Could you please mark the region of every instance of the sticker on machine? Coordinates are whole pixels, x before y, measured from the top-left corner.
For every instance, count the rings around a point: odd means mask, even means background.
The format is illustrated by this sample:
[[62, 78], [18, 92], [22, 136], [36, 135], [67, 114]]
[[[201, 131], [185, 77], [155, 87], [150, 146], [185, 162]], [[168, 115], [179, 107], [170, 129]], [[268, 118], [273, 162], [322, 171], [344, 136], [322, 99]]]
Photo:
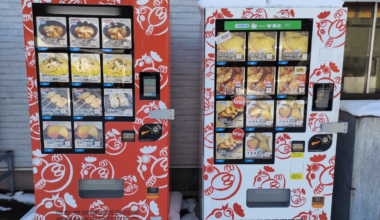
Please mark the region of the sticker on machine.
[[216, 69], [217, 73], [217, 86], [216, 95], [244, 95], [244, 86], [245, 68], [243, 67], [219, 67]]
[[276, 61], [277, 39], [277, 32], [250, 32], [248, 36], [248, 61]]
[[38, 55], [39, 71], [39, 77], [41, 82], [69, 82], [69, 75], [68, 54], [66, 53], [39, 53]]
[[248, 100], [247, 102], [246, 123], [246, 127], [273, 127], [274, 122], [273, 117], [274, 119], [274, 101], [272, 100], [265, 100], [267, 101], [262, 100], [258, 101], [254, 100]]
[[116, 54], [103, 54], [103, 74], [104, 83], [132, 83], [132, 55], [126, 54], [122, 55]]
[[289, 66], [287, 67], [279, 67], [278, 87], [278, 95], [304, 95], [306, 91], [305, 92], [306, 78], [306, 73], [307, 67], [305, 66]]
[[274, 89], [274, 81], [276, 69], [276, 67], [248, 67], [247, 72], [247, 95], [274, 95], [275, 90]]
[[102, 47], [105, 48], [122, 48], [131, 49], [132, 45], [131, 23], [131, 19], [113, 18], [102, 18], [102, 32], [103, 36]]
[[80, 54], [72, 53], [71, 56], [71, 72], [72, 82], [96, 83], [100, 83], [101, 81], [100, 55], [98, 54]]
[[70, 97], [69, 88], [41, 88], [40, 91], [42, 101], [41, 102], [41, 106], [42, 116], [71, 116], [70, 105], [69, 106], [70, 101]]
[[[244, 32], [230, 32], [231, 38], [225, 38], [228, 39], [224, 41], [217, 44], [217, 61], [220, 62], [228, 62], [245, 61], [245, 53], [246, 37], [246, 33]], [[220, 36], [224, 36], [225, 32], [219, 32], [217, 38]]]
[[247, 133], [246, 135], [245, 154], [245, 158], [252, 159], [271, 159], [272, 157], [272, 141], [273, 143], [272, 133]]
[[37, 47], [67, 47], [67, 33], [66, 18], [64, 17], [36, 17], [37, 37]]
[[217, 122], [217, 127], [220, 128], [230, 128], [243, 127], [244, 121], [244, 112], [245, 100], [243, 97], [239, 96], [232, 101], [217, 101], [217, 116], [216, 114]]
[[76, 149], [81, 148], [92, 148], [90, 149], [99, 148], [103, 148], [103, 127], [102, 122], [74, 122], [75, 135], [74, 138], [75, 147]]
[[[244, 144], [243, 140], [244, 136], [244, 132], [242, 129], [238, 128], [239, 129], [235, 129], [233, 133], [217, 133], [216, 136], [216, 158], [217, 160], [224, 159], [242, 159], [243, 153], [243, 148]], [[235, 132], [237, 134], [232, 134]]]
[[101, 89], [93, 88], [74, 88], [72, 89], [73, 99], [73, 106], [74, 116], [102, 116], [102, 100]]
[[68, 121], [64, 122], [52, 122], [44, 121], [43, 124], [43, 136], [44, 148], [63, 149], [71, 149], [72, 147], [72, 131], [71, 122]]
[[109, 116], [132, 117], [133, 115], [133, 96], [132, 89], [104, 89], [104, 106], [105, 116]]
[[280, 55], [279, 60], [282, 61], [304, 61], [308, 60], [308, 52], [309, 32], [307, 31], [287, 31], [285, 32], [281, 32], [280, 35]]
[[304, 115], [304, 107], [305, 101], [303, 100], [280, 100], [282, 101], [277, 101], [276, 122], [276, 127], [303, 127]]
[[70, 43], [70, 47], [79, 48], [99, 48], [100, 46], [99, 35], [99, 19], [97, 18], [75, 17], [70, 17], [69, 20]]

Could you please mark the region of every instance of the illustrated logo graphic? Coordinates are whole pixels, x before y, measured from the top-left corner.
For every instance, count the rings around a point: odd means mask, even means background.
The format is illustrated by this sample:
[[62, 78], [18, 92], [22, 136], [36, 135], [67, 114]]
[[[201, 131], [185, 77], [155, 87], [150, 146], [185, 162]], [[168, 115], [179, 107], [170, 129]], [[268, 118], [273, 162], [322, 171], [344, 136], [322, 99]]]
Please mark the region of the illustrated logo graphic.
[[242, 217], [245, 217], [245, 214], [243, 208], [242, 210], [242, 206], [237, 203], [234, 203], [231, 209], [229, 206], [228, 202], [224, 207], [222, 204], [222, 208], [218, 208], [213, 210], [207, 217], [206, 220], [217, 220], [221, 219], [226, 220], [233, 220], [235, 219], [235, 215]]
[[129, 176], [125, 176], [122, 178], [124, 181], [125, 188], [124, 189], [124, 195], [132, 195], [136, 193], [138, 189], [138, 185], [135, 183], [137, 183], [137, 179], [135, 175], [127, 175]]
[[157, 150], [157, 146], [145, 146], [139, 150], [144, 155], [138, 156], [138, 160], [139, 166], [138, 164], [137, 170], [140, 174], [141, 178], [146, 182], [146, 187], [156, 187], [163, 188], [167, 187], [167, 183], [165, 178], [167, 177], [168, 173], [168, 147], [163, 148], [160, 152], [160, 158], [157, 158], [151, 154]]
[[326, 155], [315, 155], [309, 159], [311, 160], [309, 161], [314, 162], [310, 165], [307, 165], [307, 172], [306, 178], [311, 188], [314, 189], [313, 191], [315, 195], [319, 195], [328, 196], [332, 195], [334, 175], [335, 161], [335, 156], [334, 156], [328, 161], [328, 165], [326, 166], [322, 163], [326, 159]]
[[275, 171], [276, 170], [269, 166], [264, 166], [264, 170], [260, 169], [258, 173], [254, 178], [253, 186], [254, 188], [263, 189], [274, 189], [285, 188], [286, 184], [286, 180], [284, 175], [282, 174], [277, 174], [272, 177], [271, 178], [271, 173], [274, 173]]
[[166, 24], [165, 26], [165, 22], [167, 22], [168, 18], [168, 11], [166, 7], [159, 7], [151, 8], [147, 6], [142, 6], [138, 8], [136, 8], [137, 20], [137, 21], [142, 29], [145, 30], [145, 34], [148, 36], [158, 36], [163, 34], [167, 32], [168, 28]]
[[[162, 73], [167, 73], [168, 69], [168, 67], [164, 65], [160, 65], [157, 70], [155, 66], [155, 62], [161, 62], [163, 61], [161, 57], [159, 56], [157, 52], [151, 51], [149, 56], [145, 53], [142, 57], [142, 58], [136, 60], [135, 64], [135, 68], [140, 67], [145, 68], [140, 72], [160, 72], [160, 78], [161, 86], [160, 88], [162, 89], [167, 85], [168, 81], [168, 76]], [[139, 86], [139, 82], [138, 84], [139, 78], [139, 74], [137, 71], [135, 74], [135, 84], [138, 88]]]
[[[71, 196], [68, 192], [64, 194], [64, 198], [61, 198], [58, 192], [55, 196], [54, 194], [51, 198], [46, 198], [44, 199], [37, 205], [36, 210], [35, 218], [36, 220], [40, 220], [51, 219], [56, 217], [58, 213], [63, 217], [71, 220], [73, 216], [71, 214], [69, 218], [65, 215], [66, 207], [66, 202], [71, 208], [76, 208], [77, 206], [76, 202], [72, 195]], [[74, 219], [82, 219], [80, 218], [82, 217], [78, 216], [76, 216], [79, 217]], [[44, 215], [37, 213], [45, 213]]]
[[38, 112], [36, 113], [31, 115], [30, 118], [30, 124], [31, 134], [31, 138], [35, 140], [40, 140], [40, 131], [39, 118], [39, 114]]
[[289, 135], [287, 134], [281, 134], [283, 135], [279, 135], [276, 140], [276, 148], [275, 150], [276, 154], [275, 154], [277, 158], [282, 159], [282, 160], [290, 158], [291, 154], [291, 139]]
[[209, 57], [205, 59], [205, 66], [208, 71], [205, 75], [207, 75], [205, 76], [211, 80], [214, 80], [214, 71], [215, 61], [215, 57], [214, 53], [209, 53], [208, 56]]
[[246, 102], [245, 98], [241, 96], [238, 96], [233, 99], [233, 104], [235, 108], [239, 108], [240, 109], [244, 107], [246, 103]]
[[300, 188], [296, 189], [293, 189], [291, 192], [291, 202], [290, 206], [294, 208], [298, 208], [304, 205], [305, 204], [307, 200], [305, 196], [306, 194], [306, 192], [304, 188]]
[[211, 199], [218, 200], [226, 200], [232, 197], [237, 193], [240, 188], [242, 181], [242, 177], [241, 172], [238, 166], [234, 165], [224, 165], [224, 171], [220, 171], [218, 168], [213, 165], [213, 157], [206, 160], [209, 165], [204, 165], [204, 172], [205, 188], [204, 192], [205, 196], [209, 196]]
[[335, 48], [343, 46], [345, 42], [344, 34], [346, 33], [346, 19], [341, 19], [346, 13], [347, 15], [347, 11], [343, 9], [338, 9], [334, 15], [334, 19], [330, 20], [331, 19], [326, 19], [330, 16], [331, 12], [330, 11], [326, 11], [319, 14], [318, 18], [322, 20], [319, 22], [317, 22], [317, 26], [318, 30], [317, 33], [320, 39], [325, 45], [326, 48]]
[[205, 92], [204, 109], [205, 113], [204, 113], [206, 116], [211, 115], [214, 113], [214, 103], [213, 99], [214, 95], [214, 91], [210, 88], [205, 88], [204, 94]]
[[[243, 10], [242, 14], [242, 18], [246, 19], [247, 18], [254, 18], [256, 19], [267, 18], [267, 14], [265, 9], [261, 8], [256, 9], [252, 8], [247, 8]], [[251, 24], [255, 24], [255, 27], [251, 26], [254, 30], [257, 26], [257, 24], [253, 23]]]
[[281, 10], [274, 15], [274, 18], [290, 18], [295, 17], [295, 13], [293, 9], [285, 9]]
[[81, 173], [82, 179], [113, 179], [114, 177], [114, 169], [111, 163], [106, 159], [103, 160], [99, 162], [99, 166], [94, 165], [94, 162], [96, 162], [97, 158], [88, 156], [90, 157], [85, 158], [86, 163], [82, 163], [82, 169], [80, 173]]
[[233, 15], [228, 9], [224, 8], [222, 8], [221, 11], [216, 10], [211, 16], [207, 17], [205, 25], [205, 35], [207, 46], [208, 44], [211, 48], [215, 48], [214, 43], [215, 45], [215, 38], [214, 40], [215, 34], [214, 35], [215, 25], [215, 19], [230, 18], [234, 17], [233, 16]]
[[108, 217], [109, 211], [109, 207], [105, 205], [104, 204], [101, 200], [97, 200], [90, 205], [89, 210], [89, 214], [91, 218], [91, 219], [98, 220], [103, 220]]
[[297, 215], [298, 216], [293, 217], [293, 219], [311, 220], [328, 220], [327, 214], [322, 210], [322, 214], [314, 213], [312, 211], [306, 212], [302, 212]]
[[334, 83], [334, 98], [338, 97], [340, 95], [341, 91], [341, 85], [342, 77], [338, 76], [333, 77], [332, 73], [338, 74], [340, 71], [336, 64], [332, 62], [331, 61], [328, 65], [324, 64], [320, 66], [320, 68], [315, 69], [311, 75], [310, 77], [309, 90], [309, 94], [313, 97], [312, 90], [313, 92], [312, 87], [313, 89], [315, 83]]
[[213, 147], [214, 131], [214, 123], [212, 122], [208, 125], [206, 125], [204, 132], [204, 139], [205, 147], [210, 148], [212, 149]]
[[[32, 152], [35, 157], [33, 159], [33, 166], [34, 166], [33, 170], [35, 174], [40, 173], [40, 180], [36, 179], [36, 174], [35, 177], [36, 182], [35, 187], [38, 191], [44, 189], [45, 192], [53, 193], [54, 192], [59, 192], [66, 188], [70, 183], [72, 179], [73, 173], [73, 168], [71, 163], [67, 156], [63, 154], [57, 155], [50, 155], [42, 154], [40, 150], [37, 150]], [[51, 157], [51, 163], [42, 157]], [[39, 171], [39, 167], [41, 168]]]
[[244, 130], [240, 128], [235, 128], [237, 129], [234, 129], [231, 135], [233, 139], [237, 140], [241, 140], [243, 139], [245, 135]]
[[[36, 61], [35, 58], [35, 52], [34, 41], [28, 41], [28, 43], [29, 44], [25, 45], [25, 52], [26, 62], [28, 62], [28, 66], [31, 67], [35, 68]], [[28, 83], [29, 86], [29, 81]], [[29, 76], [28, 79], [29, 80]]]
[[117, 212], [113, 217], [117, 220], [136, 219], [143, 220], [147, 220], [150, 211], [155, 215], [159, 215], [159, 209], [157, 204], [154, 200], [149, 203], [149, 207], [146, 203], [146, 200], [144, 200], [137, 203], [138, 202], [132, 202], [128, 204], [128, 205], [122, 208], [121, 212]]
[[321, 131], [320, 127], [322, 123], [326, 123], [329, 122], [329, 119], [327, 115], [323, 113], [311, 113], [308, 120], [308, 125], [312, 132], [320, 133]]
[[127, 142], [123, 143], [122, 143], [121, 139], [121, 135], [119, 131], [113, 128], [112, 127], [111, 131], [107, 131], [106, 135], [105, 133], [106, 145], [106, 153], [112, 155], [117, 155], [123, 152], [125, 149], [127, 145]]
[[37, 87], [37, 80], [32, 77], [28, 77], [27, 79], [28, 91], [28, 96], [29, 106], [33, 106], [33, 105], [37, 104], [38, 100]]
[[251, 27], [252, 29], [256, 29], [257, 28], [257, 24], [253, 22], [251, 25]]

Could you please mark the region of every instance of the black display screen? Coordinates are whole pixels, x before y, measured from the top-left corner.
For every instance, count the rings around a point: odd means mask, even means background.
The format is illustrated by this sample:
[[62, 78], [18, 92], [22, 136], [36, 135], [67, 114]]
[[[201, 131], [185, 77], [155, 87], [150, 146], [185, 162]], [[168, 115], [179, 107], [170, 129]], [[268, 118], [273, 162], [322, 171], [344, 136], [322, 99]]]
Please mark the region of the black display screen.
[[154, 76], [145, 76], [143, 79], [144, 88], [143, 86], [144, 92], [144, 96], [149, 97], [156, 97], [156, 77]]
[[312, 110], [315, 111], [331, 111], [332, 109], [333, 100], [334, 92], [334, 84], [330, 83], [316, 83], [315, 85], [314, 83], [313, 96], [313, 105]]
[[139, 73], [140, 83], [140, 100], [160, 100], [160, 73], [158, 72], [141, 72]]

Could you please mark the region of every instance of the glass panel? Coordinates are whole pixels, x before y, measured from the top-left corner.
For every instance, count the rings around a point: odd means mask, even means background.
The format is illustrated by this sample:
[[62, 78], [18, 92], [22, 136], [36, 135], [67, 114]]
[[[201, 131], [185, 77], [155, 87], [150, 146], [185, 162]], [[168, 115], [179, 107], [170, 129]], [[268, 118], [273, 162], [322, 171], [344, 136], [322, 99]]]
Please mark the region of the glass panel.
[[366, 85], [368, 68], [368, 61], [370, 50], [370, 41], [372, 28], [374, 5], [373, 3], [345, 3], [343, 7], [348, 7], [348, 13], [346, 33], [346, 38], [344, 58], [343, 69], [343, 93], [365, 93], [366, 89]]
[[378, 10], [376, 18], [376, 24], [374, 41], [373, 50], [372, 62], [371, 65], [372, 65], [370, 77], [369, 89], [369, 93], [380, 93], [380, 5], [378, 5]]

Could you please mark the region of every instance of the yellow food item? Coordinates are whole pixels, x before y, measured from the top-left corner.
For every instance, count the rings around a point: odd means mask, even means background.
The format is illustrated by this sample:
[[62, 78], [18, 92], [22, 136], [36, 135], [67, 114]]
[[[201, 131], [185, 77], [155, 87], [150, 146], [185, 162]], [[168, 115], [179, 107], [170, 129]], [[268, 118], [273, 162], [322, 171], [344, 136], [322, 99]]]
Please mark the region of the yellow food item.
[[111, 39], [116, 40], [122, 40], [127, 36], [127, 32], [124, 28], [126, 27], [124, 26], [122, 27], [120, 27], [110, 28], [107, 33], [109, 34]]
[[259, 142], [259, 139], [258, 139], [254, 137], [254, 138], [247, 141], [248, 148], [252, 149], [256, 149], [259, 144], [260, 140]]
[[294, 120], [303, 120], [303, 118], [299, 109], [298, 108], [294, 108], [292, 111], [291, 116], [292, 118], [293, 116]]
[[275, 54], [273, 47], [275, 43], [275, 39], [266, 35], [262, 33], [251, 32], [249, 35], [248, 44], [249, 42], [249, 49], [258, 51], [263, 50], [265, 54]]
[[232, 32], [231, 35], [232, 38], [223, 42], [218, 45], [218, 48], [223, 49], [227, 51], [229, 50], [233, 50], [235, 54], [242, 54], [242, 57], [244, 57], [245, 53], [244, 49], [245, 39], [243, 39], [243, 38], [233, 34]]
[[71, 64], [71, 70], [73, 75], [86, 76], [93, 76], [100, 75], [100, 64], [98, 60], [88, 57], [81, 57], [81, 58]]
[[61, 108], [63, 107], [67, 104], [68, 100], [67, 99], [62, 97], [63, 98], [60, 98], [56, 104], [56, 106], [57, 106]]
[[56, 92], [55, 91], [51, 91], [49, 92], [44, 96], [48, 99], [51, 99], [55, 94], [56, 96]]
[[216, 147], [218, 147], [220, 149], [228, 149], [232, 150], [239, 144], [240, 146], [243, 142], [240, 140], [236, 140], [232, 138], [232, 137], [231, 135], [228, 139], [224, 139], [224, 141]]
[[69, 72], [68, 64], [68, 60], [64, 58], [60, 57], [57, 57], [49, 55], [49, 57], [41, 62], [40, 61], [39, 67], [39, 71], [43, 74], [49, 75], [52, 76], [56, 76], [67, 75]]
[[89, 96], [85, 99], [85, 103], [89, 104], [93, 102], [96, 97], [95, 95], [91, 95]]
[[86, 137], [91, 136], [94, 137], [98, 142], [99, 140], [98, 134], [99, 136], [98, 130], [95, 126], [91, 125], [81, 125], [77, 127], [76, 132], [75, 132], [77, 136], [83, 139], [88, 138]]
[[252, 117], [259, 117], [259, 116], [261, 113], [262, 109], [260, 107], [256, 106], [253, 106], [255, 107], [249, 109], [248, 112], [249, 110], [249, 115]]
[[263, 109], [261, 113], [261, 118], [262, 116], [264, 120], [267, 121], [273, 120], [272, 115], [268, 109], [266, 108], [267, 109]]
[[110, 61], [106, 62], [103, 68], [104, 68], [104, 74], [109, 76], [125, 78], [123, 77], [127, 76], [131, 76], [132, 74], [132, 65], [131, 61], [117, 57], [118, 58], [111, 59]]
[[78, 38], [83, 39], [90, 39], [94, 36], [95, 32], [93, 28], [86, 26], [83, 26], [75, 28], [74, 34], [75, 33], [76, 33]]
[[84, 100], [90, 96], [90, 93], [89, 92], [85, 92], [81, 94], [80, 98], [83, 100]]
[[70, 141], [68, 130], [66, 126], [62, 125], [51, 125], [46, 128], [46, 133], [50, 138], [54, 139], [60, 136], [64, 137], [67, 141]]
[[281, 108], [280, 107], [279, 112], [280, 116], [285, 117], [289, 117], [289, 116], [291, 112], [291, 108], [287, 106], [285, 106]]
[[44, 32], [45, 32], [47, 37], [50, 38], [58, 38], [62, 37], [63, 33], [63, 29], [61, 27], [54, 25], [49, 25], [51, 26], [47, 26], [44, 28]]
[[90, 107], [91, 106], [93, 108], [98, 108], [101, 104], [102, 103], [101, 99], [97, 98], [95, 98], [91, 103]]
[[285, 35], [282, 40], [282, 47], [286, 50], [300, 50], [300, 53], [307, 53], [308, 51], [308, 37], [306, 36], [301, 35], [299, 32], [286, 32]]
[[56, 103], [61, 99], [61, 95], [59, 94], [57, 94], [53, 96], [50, 100], [50, 102], [55, 103]]

